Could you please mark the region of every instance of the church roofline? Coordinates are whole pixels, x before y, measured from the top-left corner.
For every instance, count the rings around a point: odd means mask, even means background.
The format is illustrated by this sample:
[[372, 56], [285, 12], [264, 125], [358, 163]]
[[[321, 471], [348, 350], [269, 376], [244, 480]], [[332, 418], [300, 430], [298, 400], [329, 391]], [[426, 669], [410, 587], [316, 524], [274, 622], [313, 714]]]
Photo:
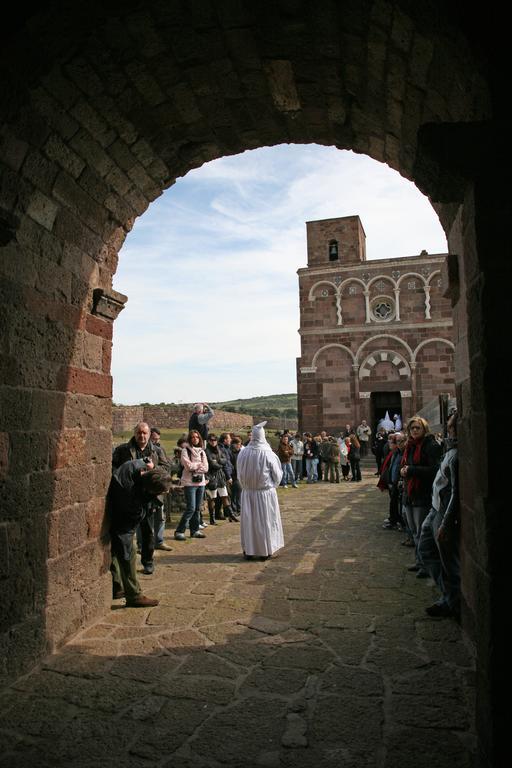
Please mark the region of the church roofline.
[[371, 259], [361, 263], [355, 263], [342, 265], [338, 262], [335, 264], [329, 263], [324, 266], [318, 265], [301, 267], [297, 270], [297, 274], [307, 273], [308, 274], [320, 274], [342, 272], [364, 271], [375, 266], [391, 266], [400, 265], [406, 262], [413, 262], [419, 264], [426, 264], [434, 262], [441, 262], [447, 259], [448, 253], [442, 253], [440, 254], [423, 254], [385, 259]]

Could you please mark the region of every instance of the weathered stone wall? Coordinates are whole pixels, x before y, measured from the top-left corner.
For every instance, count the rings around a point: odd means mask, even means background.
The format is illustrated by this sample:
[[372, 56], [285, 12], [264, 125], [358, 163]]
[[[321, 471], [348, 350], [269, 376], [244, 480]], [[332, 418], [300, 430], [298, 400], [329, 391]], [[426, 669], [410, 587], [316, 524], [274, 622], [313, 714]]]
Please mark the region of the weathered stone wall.
[[[509, 503], [503, 491], [508, 452], [498, 451], [508, 406], [502, 381], [509, 357], [503, 334], [509, 321], [505, 290], [510, 278], [510, 261], [503, 245], [509, 241], [510, 203], [509, 189], [508, 30], [477, 5], [458, 6], [434, 1], [426, 14], [424, 4], [374, 0], [363, 3], [259, 3], [91, 2], [63, 8], [55, 2], [10, 5], [9, 33], [0, 51], [0, 239], [1, 301], [0, 461], [2, 506], [0, 528], [0, 652], [4, 673], [12, 676], [34, 663], [41, 653], [99, 615], [109, 603], [108, 550], [101, 534], [104, 500], [110, 472], [111, 420], [110, 347], [113, 315], [98, 314], [98, 290], [110, 295], [119, 250], [135, 218], [175, 179], [211, 159], [257, 147], [290, 142], [315, 142], [366, 153], [398, 170], [431, 197], [449, 236], [450, 251], [458, 255], [458, 295], [454, 298], [457, 398], [462, 413], [461, 436], [464, 621], [478, 641], [478, 730], [481, 765], [489, 765], [508, 749], [508, 722], [500, 709], [507, 661], [502, 588], [508, 575], [506, 523]], [[321, 388], [307, 374], [299, 397], [322, 397]]]
[[[182, 428], [186, 430], [193, 407], [193, 405], [161, 406], [116, 406], [112, 407], [113, 431], [115, 435], [133, 429], [137, 421], [145, 421], [151, 426], [158, 426], [159, 428], [176, 429]], [[215, 415], [209, 423], [210, 431], [216, 430], [237, 429], [242, 429], [253, 424], [251, 415], [222, 411], [214, 409]]]
[[114, 435], [132, 430], [138, 422], [144, 421], [144, 407], [139, 405], [135, 406], [112, 406], [112, 431]]

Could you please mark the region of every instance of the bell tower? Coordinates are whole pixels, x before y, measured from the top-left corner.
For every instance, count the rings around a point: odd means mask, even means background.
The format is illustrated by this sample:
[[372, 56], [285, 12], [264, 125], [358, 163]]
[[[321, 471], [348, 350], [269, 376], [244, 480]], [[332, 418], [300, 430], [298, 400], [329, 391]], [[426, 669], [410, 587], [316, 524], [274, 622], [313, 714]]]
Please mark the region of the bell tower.
[[355, 215], [345, 217], [306, 222], [307, 236], [308, 266], [345, 266], [351, 264], [357, 264], [366, 261], [366, 237], [359, 216]]

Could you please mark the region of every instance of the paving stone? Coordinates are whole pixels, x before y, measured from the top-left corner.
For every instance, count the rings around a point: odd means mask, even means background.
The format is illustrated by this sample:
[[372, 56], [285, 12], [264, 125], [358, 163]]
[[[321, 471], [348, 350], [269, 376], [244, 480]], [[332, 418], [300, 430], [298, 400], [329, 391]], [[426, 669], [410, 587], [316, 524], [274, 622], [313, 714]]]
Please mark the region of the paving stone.
[[435, 589], [406, 576], [410, 555], [391, 537], [382, 536], [381, 521], [388, 509], [372, 480], [349, 496], [336, 486], [306, 487], [293, 497], [280, 493], [286, 545], [280, 556], [260, 564], [241, 560], [238, 529], [224, 525], [208, 531], [207, 548], [191, 542], [169, 554], [160, 552], [154, 576], [143, 578], [145, 590], [162, 601], [155, 609], [127, 609], [117, 602], [102, 621], [82, 633], [32, 673], [1, 694], [0, 768], [141, 768], [152, 764], [167, 768], [376, 768], [423, 768], [469, 768], [474, 745], [472, 714], [474, 707], [474, 667], [472, 650], [455, 621], [429, 619], [423, 609], [435, 599]]
[[285, 696], [296, 693], [301, 690], [305, 686], [308, 676], [308, 670], [292, 669], [282, 669], [271, 667], [273, 668], [259, 668], [251, 672], [244, 681], [240, 689], [242, 695], [250, 691], [251, 689], [267, 693]]

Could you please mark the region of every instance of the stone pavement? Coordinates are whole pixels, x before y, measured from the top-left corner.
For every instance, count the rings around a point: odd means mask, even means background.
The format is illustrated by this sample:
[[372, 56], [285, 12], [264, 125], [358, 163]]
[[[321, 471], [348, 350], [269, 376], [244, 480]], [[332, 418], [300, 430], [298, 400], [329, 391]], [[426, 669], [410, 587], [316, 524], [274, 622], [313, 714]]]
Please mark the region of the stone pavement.
[[206, 529], [207, 539], [173, 543], [173, 552], [160, 552], [154, 577], [140, 577], [146, 594], [160, 598], [160, 605], [152, 609], [127, 609], [117, 600], [107, 616], [1, 695], [0, 768], [207, 768], [292, 768], [358, 768], [366, 765], [381, 768], [466, 768], [472, 765], [473, 653], [455, 621], [428, 618], [423, 610], [435, 596], [433, 584], [406, 571], [412, 551], [400, 545], [403, 535], [380, 528], [387, 513], [387, 497], [375, 488], [376, 478], [367, 471], [362, 483], [322, 484], [279, 491], [287, 546], [277, 557], [265, 562], [248, 562], [241, 559], [238, 524], [226, 522]]

